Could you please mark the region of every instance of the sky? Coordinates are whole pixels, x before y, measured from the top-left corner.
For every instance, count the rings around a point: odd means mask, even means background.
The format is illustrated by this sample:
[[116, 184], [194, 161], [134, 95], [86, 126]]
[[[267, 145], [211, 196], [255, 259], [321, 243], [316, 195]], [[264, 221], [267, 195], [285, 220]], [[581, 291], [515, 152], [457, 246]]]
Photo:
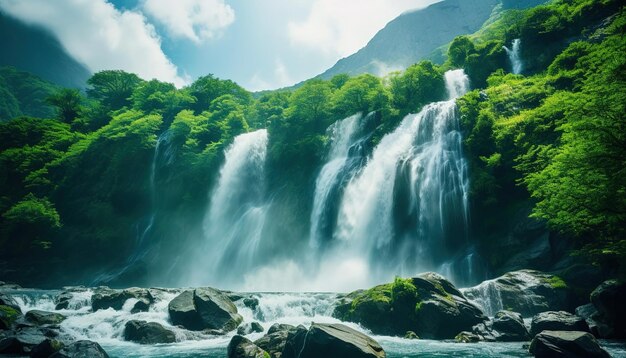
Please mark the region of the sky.
[[403, 12], [424, 7], [438, 0], [4, 0], [0, 0], [0, 10], [27, 23], [43, 27], [57, 37], [67, 52], [93, 72], [108, 69], [120, 69], [138, 74], [145, 79], [156, 78], [182, 87], [200, 76], [210, 74], [225, 79], [231, 79], [251, 91], [286, 87], [315, 76], [329, 68], [338, 60], [359, 50], [387, 23]]

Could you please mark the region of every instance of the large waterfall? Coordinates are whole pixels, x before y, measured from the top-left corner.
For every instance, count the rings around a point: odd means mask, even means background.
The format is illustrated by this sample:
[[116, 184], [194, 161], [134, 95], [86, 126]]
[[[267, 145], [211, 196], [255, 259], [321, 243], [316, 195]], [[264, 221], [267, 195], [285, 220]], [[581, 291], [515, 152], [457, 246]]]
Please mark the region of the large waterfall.
[[347, 262], [365, 272], [370, 280], [379, 281], [389, 280], [395, 275], [412, 275], [425, 270], [445, 271], [458, 281], [464, 281], [467, 268], [460, 263], [466, 261], [468, 212], [468, 188], [467, 165], [462, 154], [462, 144], [455, 99], [465, 93], [469, 86], [468, 78], [461, 69], [445, 73], [446, 86], [449, 94], [449, 101], [433, 103], [426, 106], [417, 114], [407, 115], [396, 130], [382, 138], [365, 167], [348, 183], [339, 207], [332, 252], [327, 255], [328, 265], [336, 265], [340, 262]]
[[523, 70], [523, 63], [521, 57], [521, 41], [519, 38], [513, 40], [512, 45], [510, 49], [505, 46], [503, 47], [508, 55], [509, 61], [511, 65], [512, 73], [517, 74], [521, 74]]
[[334, 123], [329, 129], [330, 148], [326, 163], [322, 168], [316, 180], [313, 206], [311, 215], [310, 244], [312, 248], [319, 248], [332, 239], [336, 223], [337, 212], [343, 188], [364, 159], [364, 141], [369, 137], [362, 135], [362, 128], [372, 114], [364, 118], [359, 113]]
[[[266, 182], [265, 165], [268, 137], [266, 129], [238, 136], [225, 152], [225, 161], [211, 195], [205, 220], [203, 242], [188, 261], [189, 269], [182, 282], [193, 285], [211, 284], [219, 287], [252, 290], [340, 290], [353, 289], [391, 280], [395, 275], [408, 276], [429, 270], [442, 273], [459, 285], [470, 284], [475, 278], [476, 255], [472, 251], [468, 233], [468, 180], [467, 165], [462, 152], [462, 139], [455, 100], [469, 89], [469, 81], [463, 70], [453, 70], [444, 74], [449, 100], [426, 105], [419, 113], [407, 115], [396, 129], [382, 138], [373, 150], [368, 150], [371, 141], [368, 123], [374, 116], [357, 114], [336, 122], [328, 130], [329, 143], [326, 160], [314, 182], [308, 237], [273, 237], [264, 228], [267, 220], [280, 220], [280, 216], [267, 217], [271, 193]], [[292, 239], [291, 249], [281, 250], [282, 246], [271, 244]]]
[[239, 135], [225, 151], [225, 161], [215, 188], [212, 193], [204, 224], [204, 244], [198, 249], [190, 267], [191, 284], [206, 284], [207, 277], [211, 277], [212, 285], [223, 284], [219, 287], [229, 287], [236, 283], [250, 270], [257, 265], [260, 258], [256, 254], [262, 240], [262, 233], [268, 207], [266, 200], [265, 164], [268, 136], [266, 129]]

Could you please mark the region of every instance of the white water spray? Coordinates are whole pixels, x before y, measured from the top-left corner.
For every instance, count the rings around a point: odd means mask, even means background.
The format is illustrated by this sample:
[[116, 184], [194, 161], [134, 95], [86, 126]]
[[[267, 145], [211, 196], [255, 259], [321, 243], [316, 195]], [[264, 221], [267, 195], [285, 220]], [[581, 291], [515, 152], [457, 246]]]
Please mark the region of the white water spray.
[[[204, 221], [204, 242], [196, 251], [196, 256], [190, 266], [191, 282], [197, 284], [210, 284], [222, 287], [230, 287], [242, 278], [244, 274], [257, 265], [263, 259], [257, 255], [261, 242], [263, 228], [269, 206], [266, 202], [265, 191], [265, 165], [268, 135], [265, 128], [257, 131], [238, 135], [225, 152], [225, 161], [220, 173], [218, 181], [210, 199], [210, 204]], [[206, 282], [209, 277], [212, 281]]]

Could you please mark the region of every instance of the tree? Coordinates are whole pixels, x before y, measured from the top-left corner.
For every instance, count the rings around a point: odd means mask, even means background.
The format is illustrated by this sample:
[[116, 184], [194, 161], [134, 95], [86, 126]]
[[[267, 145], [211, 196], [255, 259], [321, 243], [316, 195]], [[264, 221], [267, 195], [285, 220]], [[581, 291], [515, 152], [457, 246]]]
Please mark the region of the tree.
[[211, 102], [223, 95], [230, 95], [242, 104], [246, 105], [251, 102], [251, 96], [247, 91], [232, 81], [228, 80], [221, 80], [210, 74], [199, 78], [188, 87], [189, 94], [196, 99], [195, 104], [192, 106], [195, 113], [198, 114], [209, 109]]
[[92, 98], [98, 100], [104, 106], [111, 110], [115, 110], [131, 104], [130, 98], [134, 90], [142, 81], [137, 75], [120, 70], [105, 70], [94, 74], [87, 82], [90, 87], [87, 90], [87, 95]]
[[53, 204], [46, 198], [38, 198], [31, 193], [22, 200], [5, 212], [2, 216], [5, 241], [3, 244], [18, 252], [29, 249], [33, 245], [37, 245], [43, 248], [50, 248], [50, 243], [48, 240], [53, 231], [61, 227], [60, 217]]
[[424, 104], [444, 99], [445, 93], [445, 86], [442, 71], [430, 61], [423, 61], [409, 67], [405, 72], [392, 74], [390, 78], [390, 89], [392, 96], [392, 103], [395, 108], [398, 109], [401, 115], [419, 111]]
[[70, 123], [80, 115], [82, 98], [78, 89], [62, 89], [47, 98], [48, 103], [49, 103], [57, 108], [57, 115], [60, 120], [66, 123]]
[[369, 74], [364, 74], [357, 77], [350, 78], [341, 88], [335, 91], [332, 96], [333, 112], [339, 116], [344, 117], [360, 112], [366, 114], [372, 111], [381, 109], [387, 105], [388, 101], [388, 95], [379, 78]]
[[185, 90], [177, 90], [173, 84], [159, 81], [155, 79], [150, 81], [144, 82], [138, 85], [131, 96], [133, 107], [146, 113], [157, 113], [162, 114], [164, 118], [169, 122], [173, 120], [176, 114], [182, 110], [190, 108], [196, 100]]

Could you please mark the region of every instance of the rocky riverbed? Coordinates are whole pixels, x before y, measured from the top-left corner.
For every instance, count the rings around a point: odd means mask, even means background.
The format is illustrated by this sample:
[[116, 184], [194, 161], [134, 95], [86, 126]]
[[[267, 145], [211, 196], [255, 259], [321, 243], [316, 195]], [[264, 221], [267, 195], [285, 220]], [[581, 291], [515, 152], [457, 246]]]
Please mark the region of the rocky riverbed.
[[592, 357], [625, 356], [623, 313], [619, 299], [623, 297], [625, 286], [618, 281], [608, 281], [599, 286], [590, 297], [589, 304], [574, 310], [569, 306], [567, 286], [558, 277], [535, 271], [516, 271], [474, 287], [460, 290], [440, 275], [431, 273], [345, 294], [329, 293], [237, 293], [207, 287], [183, 289], [145, 288], [112, 289], [107, 287], [67, 287], [57, 290], [28, 289], [6, 284], [0, 285], [0, 354], [37, 357], [299, 357], [414, 357], [445, 356], [508, 357], [543, 356], [556, 349], [557, 353]]

